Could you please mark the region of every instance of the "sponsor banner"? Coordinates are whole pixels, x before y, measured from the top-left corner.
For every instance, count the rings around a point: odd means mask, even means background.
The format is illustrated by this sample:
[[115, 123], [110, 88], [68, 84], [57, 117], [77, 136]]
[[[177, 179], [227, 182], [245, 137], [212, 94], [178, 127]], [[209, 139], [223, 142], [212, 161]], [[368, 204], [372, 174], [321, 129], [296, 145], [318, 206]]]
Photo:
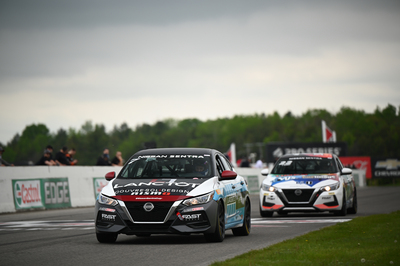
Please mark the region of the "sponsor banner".
[[42, 201], [41, 192], [41, 184], [40, 180], [12, 180], [12, 182], [14, 197], [15, 208], [17, 209], [44, 208]]
[[69, 187], [68, 178], [48, 178], [50, 179], [22, 180], [12, 180], [13, 191], [14, 197], [14, 202], [16, 210], [28, 209], [35, 208], [47, 208], [45, 209], [71, 207]]
[[373, 178], [399, 178], [400, 176], [400, 159], [398, 158], [387, 158], [383, 159], [373, 158], [371, 160]]
[[70, 194], [69, 187], [68, 178], [50, 178], [48, 179], [42, 179], [44, 200], [44, 204], [46, 209], [51, 208], [60, 208], [71, 207]]
[[93, 183], [95, 199], [99, 198], [98, 197], [98, 196], [103, 188], [104, 187], [108, 184], [109, 180], [108, 182], [104, 177], [98, 178], [100, 177], [96, 177], [94, 178], [93, 179]]
[[266, 145], [266, 163], [274, 163], [280, 157], [287, 154], [308, 153], [330, 153], [334, 154], [338, 156], [346, 156], [347, 152], [347, 144], [344, 142], [327, 143], [317, 142], [313, 143], [312, 142], [308, 143], [270, 143]]
[[340, 160], [344, 166], [345, 167], [353, 169], [358, 169], [367, 171], [366, 172], [366, 178], [370, 179], [372, 178], [371, 163], [371, 158], [369, 157], [339, 157]]

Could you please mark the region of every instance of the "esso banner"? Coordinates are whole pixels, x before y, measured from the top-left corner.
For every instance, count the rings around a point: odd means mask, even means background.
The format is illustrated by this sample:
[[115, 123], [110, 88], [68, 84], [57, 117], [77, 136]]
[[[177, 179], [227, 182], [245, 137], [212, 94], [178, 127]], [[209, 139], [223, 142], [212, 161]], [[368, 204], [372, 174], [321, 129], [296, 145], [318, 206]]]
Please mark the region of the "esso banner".
[[340, 160], [344, 166], [345, 167], [353, 169], [358, 169], [367, 171], [366, 172], [366, 178], [370, 179], [372, 178], [371, 163], [371, 158], [369, 157], [339, 157]]
[[71, 207], [70, 194], [68, 178], [45, 178], [47, 179], [27, 180], [12, 180], [14, 199], [15, 206], [16, 210], [39, 208], [51, 209], [52, 208], [60, 208]]

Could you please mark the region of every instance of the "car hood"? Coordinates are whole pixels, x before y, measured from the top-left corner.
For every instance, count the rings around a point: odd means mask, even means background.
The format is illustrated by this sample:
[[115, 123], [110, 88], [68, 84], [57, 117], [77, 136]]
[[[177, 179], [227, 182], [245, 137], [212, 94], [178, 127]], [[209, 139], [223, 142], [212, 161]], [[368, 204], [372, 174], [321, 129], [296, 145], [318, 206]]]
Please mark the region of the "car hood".
[[272, 186], [280, 188], [301, 187], [318, 187], [328, 185], [339, 181], [339, 174], [324, 174], [316, 175], [318, 174], [302, 175], [269, 175], [269, 179]]
[[[180, 179], [166, 178], [164, 179], [115, 179], [111, 182], [103, 189], [102, 193], [122, 201], [147, 201], [151, 200], [158, 201], [171, 201], [182, 200], [192, 196], [194, 191], [198, 191], [195, 194], [203, 192], [205, 193], [211, 191], [213, 186], [209, 179]], [[210, 183], [210, 185], [206, 184]]]

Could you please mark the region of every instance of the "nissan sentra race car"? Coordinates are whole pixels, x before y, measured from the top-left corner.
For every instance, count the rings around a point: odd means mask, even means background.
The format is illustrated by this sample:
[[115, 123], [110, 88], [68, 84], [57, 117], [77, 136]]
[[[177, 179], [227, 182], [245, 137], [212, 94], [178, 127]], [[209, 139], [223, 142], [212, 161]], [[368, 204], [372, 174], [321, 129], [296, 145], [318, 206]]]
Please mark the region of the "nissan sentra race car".
[[222, 153], [212, 149], [188, 148], [165, 148], [161, 149], [151, 149], [139, 151], [128, 160], [117, 176], [114, 171], [106, 174], [106, 179], [110, 181], [102, 190], [97, 199], [95, 207], [95, 224], [97, 240], [101, 242], [111, 243], [116, 241], [118, 234], [142, 236], [149, 236], [153, 234], [186, 234], [203, 233], [207, 241], [216, 242], [222, 242], [225, 236], [225, 230], [231, 229], [234, 235], [249, 235], [251, 226], [251, 207], [249, 193], [245, 179], [237, 174], [230, 163]]
[[337, 156], [332, 154], [292, 154], [290, 155], [285, 155], [278, 159], [270, 173], [265, 169], [260, 173], [267, 176], [262, 183], [260, 191], [260, 215], [263, 217], [272, 217], [274, 212], [281, 214], [285, 214], [289, 212], [302, 212], [315, 211], [319, 212], [328, 211], [340, 216], [344, 216], [348, 213], [355, 214], [357, 211], [357, 198], [355, 182], [352, 176], [352, 170], [348, 168], [344, 168]]

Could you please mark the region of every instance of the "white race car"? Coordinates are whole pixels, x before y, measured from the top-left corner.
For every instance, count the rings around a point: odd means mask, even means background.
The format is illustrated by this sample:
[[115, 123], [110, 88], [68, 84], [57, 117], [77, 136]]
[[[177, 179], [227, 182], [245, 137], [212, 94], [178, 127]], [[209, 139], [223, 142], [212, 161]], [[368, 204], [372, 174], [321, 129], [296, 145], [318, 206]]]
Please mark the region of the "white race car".
[[357, 211], [357, 198], [355, 182], [352, 176], [352, 170], [348, 168], [344, 168], [338, 157], [332, 154], [291, 154], [282, 156], [275, 164], [271, 172], [266, 169], [262, 170], [262, 175], [267, 176], [262, 183], [260, 191], [260, 215], [263, 217], [272, 217], [274, 212], [281, 214], [286, 214], [289, 212], [321, 212], [328, 211], [340, 216], [344, 216], [348, 213], [355, 214]]

